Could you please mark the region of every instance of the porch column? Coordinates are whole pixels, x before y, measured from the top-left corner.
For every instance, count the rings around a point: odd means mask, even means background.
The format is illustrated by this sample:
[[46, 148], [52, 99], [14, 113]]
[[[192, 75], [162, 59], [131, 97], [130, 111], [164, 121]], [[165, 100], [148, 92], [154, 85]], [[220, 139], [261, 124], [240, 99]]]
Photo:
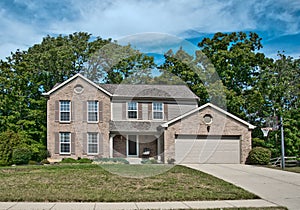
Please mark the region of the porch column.
[[161, 142], [160, 135], [155, 135], [155, 136], [157, 140], [157, 161], [160, 162], [161, 162]]
[[115, 134], [110, 134], [109, 145], [109, 150], [110, 148], [109, 152], [110, 150], [109, 157], [112, 158], [113, 158], [113, 138], [117, 135]]

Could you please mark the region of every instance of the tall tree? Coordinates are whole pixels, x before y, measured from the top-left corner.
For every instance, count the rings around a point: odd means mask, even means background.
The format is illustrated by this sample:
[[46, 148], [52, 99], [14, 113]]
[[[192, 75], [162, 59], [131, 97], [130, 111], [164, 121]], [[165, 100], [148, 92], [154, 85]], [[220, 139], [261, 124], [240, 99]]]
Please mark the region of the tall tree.
[[122, 46], [115, 42], [106, 45], [101, 48], [92, 55], [85, 66], [82, 71], [83, 75], [95, 82], [110, 83], [115, 83], [117, 84], [122, 82], [125, 83], [139, 84], [148, 82], [152, 79], [151, 74], [152, 69], [156, 67], [153, 57], [145, 55], [137, 50], [133, 49], [130, 45]]
[[[260, 94], [260, 102], [255, 104], [256, 106], [256, 111], [255, 113], [256, 119], [260, 119], [260, 123], [257, 125], [266, 126], [265, 121], [268, 117], [272, 116], [283, 117], [283, 121], [286, 149], [286, 155], [295, 156], [299, 155], [300, 142], [299, 140], [300, 136], [299, 127], [299, 116], [300, 80], [300, 59], [294, 59], [291, 57], [279, 54], [277, 60], [275, 60], [272, 66], [261, 71], [259, 80], [257, 84], [254, 88], [256, 92]], [[278, 136], [280, 136], [279, 130], [271, 133], [268, 139], [268, 146], [272, 149], [275, 156], [280, 154], [280, 142]]]
[[212, 39], [208, 38], [204, 38], [198, 45], [202, 51], [210, 60], [214, 66], [219, 77], [226, 88], [227, 108], [229, 111], [239, 116], [244, 118], [248, 116], [248, 104], [246, 103], [246, 99], [252, 96], [252, 90], [258, 81], [259, 77], [260, 71], [268, 67], [272, 63], [271, 59], [266, 58], [264, 54], [257, 52], [262, 48], [261, 39], [256, 33], [251, 32], [248, 34], [243, 32], [235, 33], [236, 32], [228, 34], [222, 33], [216, 33]]
[[0, 99], [0, 132], [11, 130], [15, 132], [25, 132], [32, 143], [36, 142], [45, 145], [46, 139], [46, 99], [41, 95], [45, 91], [49, 91], [56, 83], [60, 83], [79, 72], [91, 54], [105, 44], [111, 41], [98, 38], [91, 42], [91, 35], [86, 33], [79, 32], [66, 36], [60, 35], [56, 37], [52, 37], [48, 36], [44, 38], [42, 42], [31, 47], [26, 51], [17, 51], [9, 56], [6, 61], [0, 61], [0, 76], [1, 82]]
[[185, 84], [200, 98], [200, 105], [208, 102], [212, 102], [219, 106], [224, 107], [224, 98], [221, 92], [224, 92], [222, 83], [218, 79], [217, 75], [213, 66], [204, 54], [200, 51], [196, 51], [194, 56], [192, 56], [187, 53], [181, 48], [174, 54], [170, 49], [165, 55], [165, 62], [159, 67], [162, 72], [162, 76], [171, 74], [170, 82], [177, 81], [179, 77], [181, 82]]

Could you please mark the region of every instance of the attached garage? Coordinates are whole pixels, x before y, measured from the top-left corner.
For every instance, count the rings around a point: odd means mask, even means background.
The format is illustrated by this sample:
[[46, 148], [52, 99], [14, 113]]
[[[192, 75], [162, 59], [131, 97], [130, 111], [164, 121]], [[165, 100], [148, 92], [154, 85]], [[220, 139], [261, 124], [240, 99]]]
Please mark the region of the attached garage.
[[207, 164], [221, 163], [236, 164], [245, 163], [249, 152], [251, 149], [251, 132], [256, 127], [232, 114], [212, 104], [208, 103], [161, 125], [164, 130], [164, 158], [165, 162], [172, 160], [179, 164], [185, 164], [187, 163], [198, 164], [209, 163]]
[[240, 137], [238, 136], [189, 136], [182, 135], [184, 136], [176, 136], [175, 141], [175, 157], [176, 163], [184, 164], [189, 163], [240, 163]]

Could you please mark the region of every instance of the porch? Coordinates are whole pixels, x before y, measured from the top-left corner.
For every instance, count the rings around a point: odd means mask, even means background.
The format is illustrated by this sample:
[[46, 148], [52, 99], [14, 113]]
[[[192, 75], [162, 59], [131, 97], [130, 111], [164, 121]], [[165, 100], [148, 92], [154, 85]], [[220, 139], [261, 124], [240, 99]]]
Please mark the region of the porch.
[[115, 134], [111, 134], [110, 139], [110, 157], [133, 158], [152, 158], [150, 157], [157, 159], [158, 161], [162, 161], [163, 155], [163, 149], [164, 147], [163, 142], [163, 138], [162, 136], [154, 135], [150, 135], [144, 134], [146, 135], [132, 134], [125, 135]]

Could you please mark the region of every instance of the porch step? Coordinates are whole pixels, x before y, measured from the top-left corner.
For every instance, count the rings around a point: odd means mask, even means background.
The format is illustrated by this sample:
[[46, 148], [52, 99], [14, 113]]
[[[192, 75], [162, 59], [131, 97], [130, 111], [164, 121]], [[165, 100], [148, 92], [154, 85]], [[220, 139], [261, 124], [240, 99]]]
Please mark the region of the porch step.
[[142, 158], [126, 158], [126, 159], [129, 163], [130, 164], [141, 164]]

